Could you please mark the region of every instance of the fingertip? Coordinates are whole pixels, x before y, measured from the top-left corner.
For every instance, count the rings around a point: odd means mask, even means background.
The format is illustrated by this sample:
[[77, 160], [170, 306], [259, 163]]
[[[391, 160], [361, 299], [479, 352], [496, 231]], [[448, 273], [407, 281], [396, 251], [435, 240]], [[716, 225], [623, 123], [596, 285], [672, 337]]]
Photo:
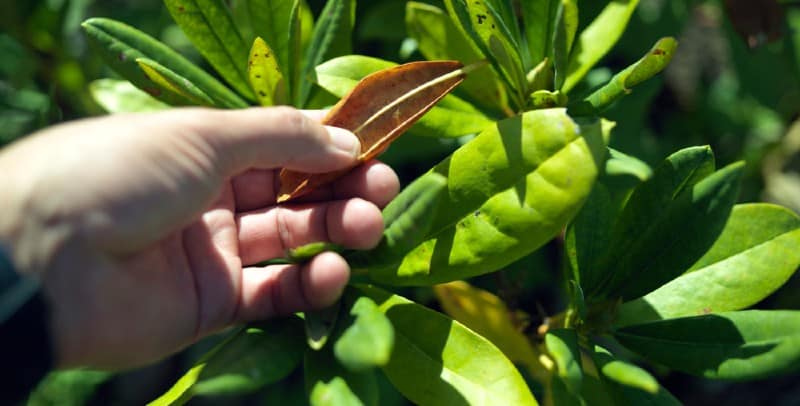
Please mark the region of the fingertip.
[[309, 306], [315, 309], [324, 308], [334, 303], [341, 295], [348, 282], [350, 274], [350, 268], [346, 261], [338, 254], [331, 252], [326, 252], [318, 255], [305, 265], [302, 271], [302, 287]]
[[333, 202], [328, 209], [326, 221], [328, 233], [331, 241], [350, 248], [359, 249], [370, 249], [376, 247], [382, 236], [384, 226], [381, 211], [375, 204], [360, 198], [353, 198], [346, 200]]
[[325, 126], [326, 129], [330, 137], [330, 145], [340, 152], [343, 152], [355, 158], [359, 157], [361, 150], [361, 146], [360, 141], [356, 135], [350, 131], [342, 128], [330, 126]]

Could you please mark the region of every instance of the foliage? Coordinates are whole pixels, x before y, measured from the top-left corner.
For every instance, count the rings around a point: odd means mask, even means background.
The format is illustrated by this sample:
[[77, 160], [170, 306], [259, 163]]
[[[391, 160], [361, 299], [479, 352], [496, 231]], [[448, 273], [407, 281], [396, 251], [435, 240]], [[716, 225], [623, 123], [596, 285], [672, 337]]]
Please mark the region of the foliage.
[[[486, 59], [488, 66], [474, 71], [415, 124], [404, 137], [431, 146], [416, 177], [384, 211], [386, 231], [377, 249], [358, 252], [322, 245], [286, 253], [288, 262], [301, 262], [321, 249], [340, 250], [359, 275], [335, 308], [245, 326], [196, 362], [156, 404], [180, 404], [193, 395], [219, 395], [290, 386], [301, 364], [306, 400], [313, 404], [384, 404], [395, 392], [385, 390], [386, 379], [404, 397], [417, 404], [537, 404], [678, 404], [678, 400], [659, 383], [663, 367], [713, 379], [747, 380], [786, 374], [800, 365], [797, 310], [744, 310], [769, 297], [791, 278], [800, 264], [800, 217], [773, 203], [736, 204], [741, 193], [753, 198], [753, 166], [782, 130], [779, 123], [800, 105], [796, 95], [777, 107], [779, 83], [797, 90], [797, 80], [782, 72], [771, 77], [747, 71], [746, 65], [769, 66], [775, 56], [762, 51], [748, 56], [734, 46], [730, 60], [748, 60], [718, 74], [716, 83], [699, 94], [690, 92], [698, 78], [681, 72], [699, 66], [700, 75], [714, 63], [680, 50], [697, 46], [689, 28], [697, 16], [637, 0], [580, 3], [568, 0], [501, 1], [446, 0], [441, 4], [404, 2], [406, 41], [389, 36], [356, 13], [355, 0], [330, 0], [322, 7], [310, 7], [302, 0], [239, 0], [227, 5], [219, 0], [165, 0], [169, 12], [215, 73], [210, 73], [141, 30], [110, 19], [92, 18], [82, 24], [97, 56], [141, 91], [120, 80], [104, 79], [91, 85], [94, 98], [110, 112], [151, 110], [173, 105], [204, 105], [233, 109], [252, 104], [324, 107], [347, 95], [364, 76], [395, 66], [396, 55], [384, 51], [386, 58], [353, 54], [350, 37], [373, 38], [405, 47], [401, 54], [472, 63]], [[528, 317], [502, 289], [482, 289], [459, 280], [487, 285], [486, 273], [503, 279], [510, 268], [554, 246], [559, 241], [564, 306], [531, 331]], [[666, 75], [677, 101], [695, 109], [666, 111], [659, 133], [674, 134], [686, 127], [690, 133], [658, 140], [644, 121], [661, 80], [647, 82], [675, 58]], [[43, 117], [47, 110], [41, 104], [16, 102], [22, 117]], [[744, 141], [730, 141], [731, 136], [698, 138], [708, 128], [722, 128], [727, 135], [750, 131]], [[400, 296], [411, 296], [437, 298], [445, 315]], [[398, 2], [377, 2], [368, 9], [374, 15], [398, 13]], [[675, 39], [651, 35], [676, 35], [677, 21], [689, 21], [677, 51]], [[401, 138], [386, 159], [413, 163], [396, 151], [409, 150]], [[623, 36], [623, 32], [640, 29], [649, 20], [649, 35]], [[610, 52], [612, 69], [596, 67]], [[687, 147], [699, 139], [715, 146]], [[698, 6], [696, 13], [713, 13], [711, 6]], [[750, 143], [746, 153], [730, 144]], [[433, 287], [433, 293], [401, 287]], [[749, 161], [716, 166], [745, 156]]]

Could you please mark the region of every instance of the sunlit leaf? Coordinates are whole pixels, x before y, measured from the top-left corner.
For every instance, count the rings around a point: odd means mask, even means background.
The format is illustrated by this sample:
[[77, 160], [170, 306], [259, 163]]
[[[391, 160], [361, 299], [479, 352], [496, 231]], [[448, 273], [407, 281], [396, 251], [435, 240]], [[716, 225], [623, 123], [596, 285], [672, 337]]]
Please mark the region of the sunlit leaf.
[[722, 233], [712, 247], [688, 272], [644, 297], [624, 304], [620, 307], [616, 324], [620, 326], [655, 320], [743, 309], [760, 301], [780, 287], [800, 267], [800, 220], [797, 215], [782, 207], [768, 204], [746, 204], [735, 206]]
[[173, 18], [198, 50], [227, 82], [242, 95], [249, 99], [254, 99], [253, 93], [248, 84], [247, 66], [248, 48], [241, 35], [235, 25], [229, 10], [222, 0], [163, 0]]
[[262, 106], [270, 106], [274, 105], [285, 104], [287, 100], [286, 88], [283, 75], [278, 65], [274, 53], [264, 40], [257, 36], [250, 51], [250, 56], [248, 62], [248, 78], [251, 86], [258, 100]]
[[399, 296], [369, 286], [359, 286], [359, 290], [374, 300], [393, 324], [396, 334], [395, 346], [390, 361], [383, 369], [389, 379], [399, 391], [411, 401], [421, 405], [458, 405], [481, 404], [532, 405], [537, 404], [521, 376], [512, 363], [494, 346], [487, 340], [449, 318]]
[[351, 372], [341, 366], [328, 348], [321, 351], [307, 351], [304, 360], [305, 389], [309, 396], [310, 406], [378, 406], [378, 388], [374, 371]]
[[100, 79], [92, 82], [89, 87], [90, 92], [95, 101], [109, 113], [122, 113], [156, 111], [166, 109], [168, 106], [154, 98], [127, 81], [111, 79]]
[[185, 78], [152, 60], [144, 58], [138, 58], [136, 62], [151, 82], [157, 86], [159, 91], [172, 93], [183, 104], [210, 106], [214, 104], [213, 100], [200, 89]]
[[350, 309], [350, 315], [354, 318], [351, 324], [345, 328], [341, 335], [334, 344], [333, 350], [336, 357], [343, 366], [352, 371], [357, 372], [384, 365], [388, 362], [394, 343], [394, 331], [390, 322], [371, 299], [362, 296], [357, 298]]

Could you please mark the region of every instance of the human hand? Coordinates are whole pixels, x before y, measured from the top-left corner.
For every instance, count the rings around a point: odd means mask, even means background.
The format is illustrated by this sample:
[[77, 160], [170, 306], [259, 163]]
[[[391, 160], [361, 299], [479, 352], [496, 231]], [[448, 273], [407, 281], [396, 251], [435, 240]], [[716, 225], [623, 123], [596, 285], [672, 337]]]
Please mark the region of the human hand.
[[357, 137], [344, 130], [323, 127], [291, 107], [229, 111], [201, 109], [177, 109], [155, 114], [109, 116], [53, 127], [0, 151], [0, 168], [5, 185], [0, 191], [0, 242], [10, 248], [12, 258], [20, 272], [37, 275], [51, 304], [53, 344], [59, 367], [88, 366], [110, 369], [128, 368], [152, 362], [232, 324], [326, 306], [338, 298], [349, 276], [349, 265], [336, 253], [323, 253], [304, 265], [250, 266], [261, 261], [283, 255], [284, 249], [315, 241], [329, 241], [351, 248], [368, 249], [378, 244], [383, 228], [380, 210], [399, 190], [398, 178], [388, 166], [377, 162], [364, 163], [330, 186], [306, 196], [298, 203], [275, 206], [277, 167], [310, 172], [326, 172], [353, 165], [359, 147]]

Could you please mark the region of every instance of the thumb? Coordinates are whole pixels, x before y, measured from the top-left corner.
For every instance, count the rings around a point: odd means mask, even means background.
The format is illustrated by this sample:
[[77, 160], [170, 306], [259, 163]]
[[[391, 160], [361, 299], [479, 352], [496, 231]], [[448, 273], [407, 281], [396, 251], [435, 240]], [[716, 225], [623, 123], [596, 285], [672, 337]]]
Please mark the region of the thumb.
[[310, 117], [311, 114], [289, 107], [272, 107], [234, 110], [187, 109], [183, 113], [193, 116], [191, 127], [215, 152], [222, 169], [227, 175], [232, 175], [251, 168], [262, 169], [270, 169], [282, 167], [298, 171], [316, 173], [333, 171], [354, 165], [361, 149], [359, 139], [350, 131], [334, 127], [325, 127]]

